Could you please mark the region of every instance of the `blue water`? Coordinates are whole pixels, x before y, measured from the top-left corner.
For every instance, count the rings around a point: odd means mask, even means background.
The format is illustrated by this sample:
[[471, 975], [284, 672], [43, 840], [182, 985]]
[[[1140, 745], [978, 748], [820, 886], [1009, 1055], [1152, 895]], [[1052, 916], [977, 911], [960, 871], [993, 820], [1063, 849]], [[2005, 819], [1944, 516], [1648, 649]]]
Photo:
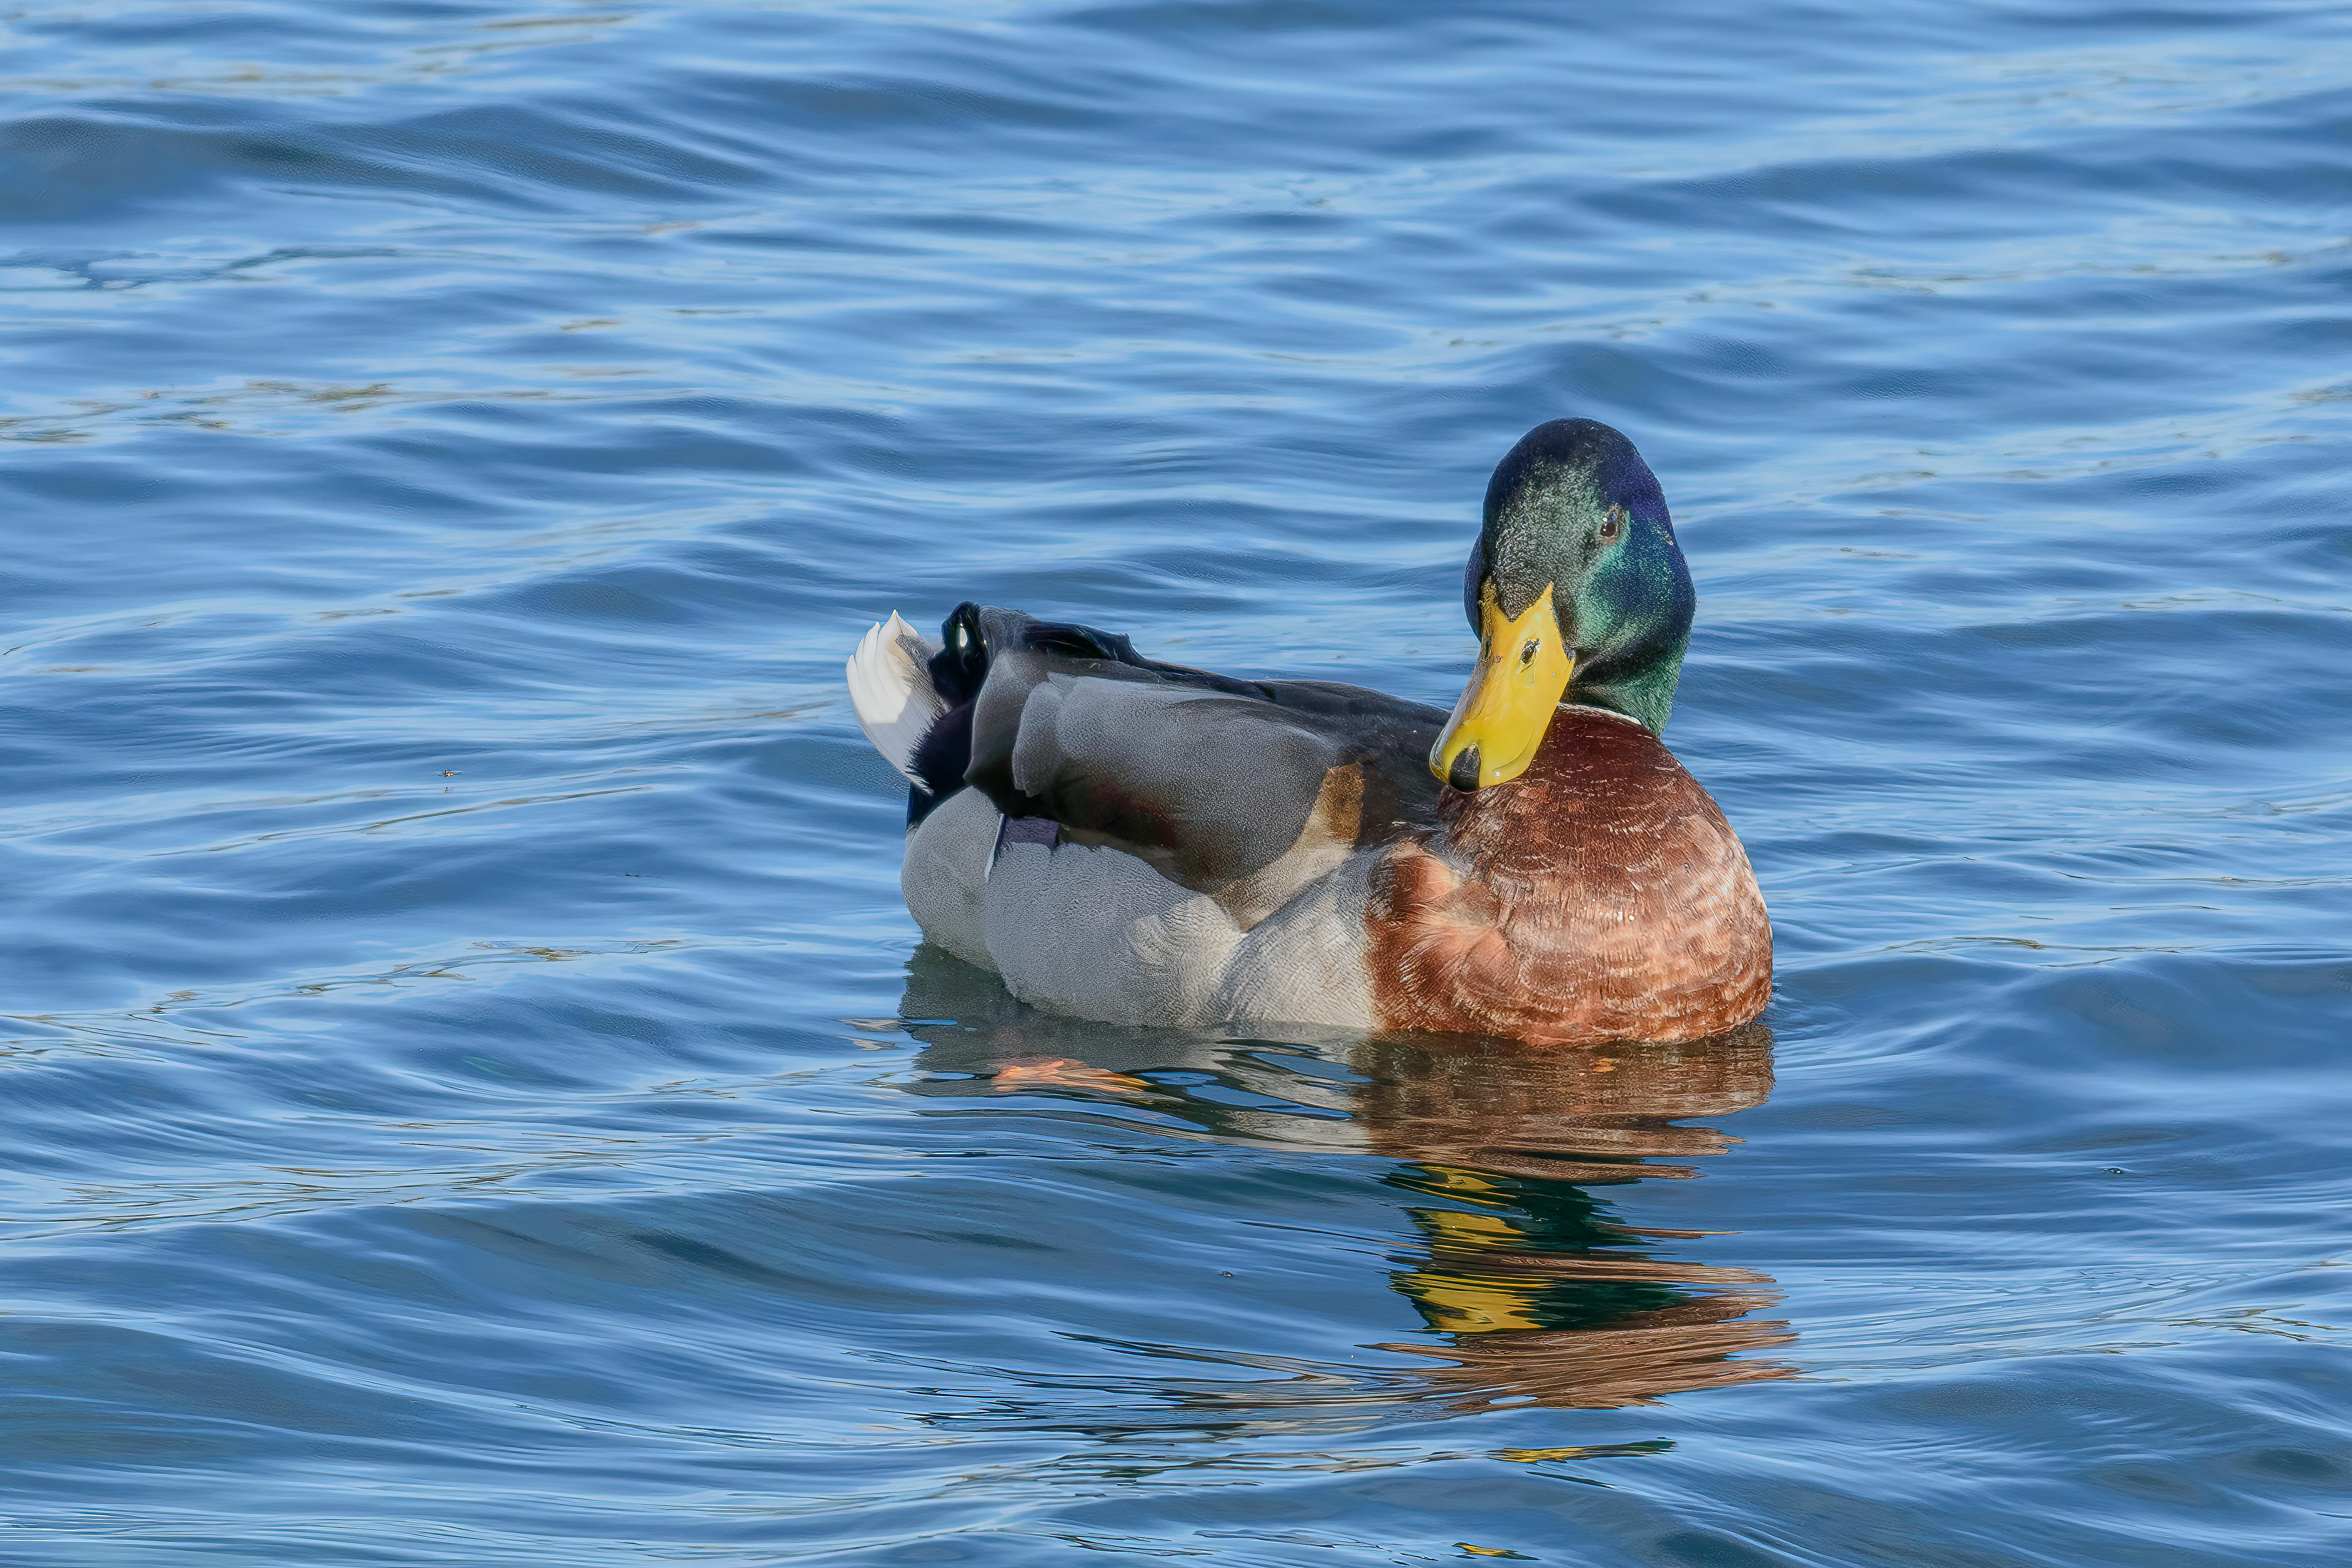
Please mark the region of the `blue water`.
[[[12, 1565], [1390, 1564], [1497, 1558], [1605, 1568], [2303, 1568], [2352, 1558], [2347, 1035], [2352, 1035], [2352, 14], [2334, 3], [1402, 4], [1396, 0], [572, 4], [551, 0], [55, 0], [0, 16], [0, 504], [4, 509], [0, 1559]], [[1570, 414], [1623, 427], [1662, 476], [1700, 588], [1700, 622], [1670, 740], [1742, 831], [1774, 911], [1781, 969], [1765, 1028], [1710, 1046], [1536, 1053], [1457, 1041], [1234, 1039], [1077, 1024], [1024, 1012], [991, 980], [918, 945], [896, 887], [902, 794], [846, 710], [839, 664], [867, 621], [979, 599], [1126, 630], [1155, 656], [1450, 700], [1468, 665], [1457, 578], [1488, 468], [1528, 426]]]

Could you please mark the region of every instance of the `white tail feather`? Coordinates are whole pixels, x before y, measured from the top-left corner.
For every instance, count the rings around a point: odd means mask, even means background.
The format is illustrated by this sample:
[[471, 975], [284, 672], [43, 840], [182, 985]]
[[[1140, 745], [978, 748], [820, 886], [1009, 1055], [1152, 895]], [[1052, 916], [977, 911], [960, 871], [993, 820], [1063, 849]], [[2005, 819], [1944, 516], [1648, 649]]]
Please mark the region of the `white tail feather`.
[[851, 701], [863, 731], [879, 752], [915, 784], [921, 783], [911, 766], [915, 750], [946, 708], [930, 683], [927, 664], [939, 649], [893, 611], [887, 621], [870, 627], [845, 666]]

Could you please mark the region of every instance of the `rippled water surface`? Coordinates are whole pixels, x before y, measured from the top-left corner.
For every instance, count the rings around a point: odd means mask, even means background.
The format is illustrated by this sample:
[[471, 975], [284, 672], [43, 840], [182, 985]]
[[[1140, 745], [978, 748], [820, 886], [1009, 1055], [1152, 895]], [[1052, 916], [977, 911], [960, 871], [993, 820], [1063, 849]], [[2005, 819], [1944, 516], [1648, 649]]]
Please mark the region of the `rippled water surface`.
[[[494, 0], [58, 0], [5, 10], [0, 131], [5, 824], [0, 1560], [12, 1564], [1388, 1564], [1492, 1558], [1613, 1568], [2333, 1565], [2352, 1556], [2346, 1042], [2352, 1020], [2352, 16], [2333, 3], [1565, 4], [1271, 0], [700, 5]], [[1528, 425], [1571, 413], [1626, 429], [1664, 479], [1703, 598], [1672, 742], [1743, 832], [1774, 911], [1782, 967], [1766, 1026], [1705, 1046], [1544, 1052], [1445, 1039], [1224, 1038], [1057, 1021], [918, 942], [896, 889], [901, 792], [846, 710], [839, 664], [868, 620], [978, 599], [1115, 627], [1180, 660], [1451, 699], [1470, 654], [1455, 584], [1488, 468]]]

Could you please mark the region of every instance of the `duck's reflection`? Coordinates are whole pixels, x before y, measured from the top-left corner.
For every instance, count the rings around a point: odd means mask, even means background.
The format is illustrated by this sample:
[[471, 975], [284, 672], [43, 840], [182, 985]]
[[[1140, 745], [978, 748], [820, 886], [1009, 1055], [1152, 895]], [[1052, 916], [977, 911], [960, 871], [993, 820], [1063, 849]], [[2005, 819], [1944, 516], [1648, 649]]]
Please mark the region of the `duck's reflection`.
[[1656, 1257], [1656, 1244], [1707, 1233], [1636, 1228], [1619, 1223], [1591, 1186], [1698, 1174], [1685, 1161], [1718, 1153], [1738, 1140], [1678, 1121], [1759, 1105], [1771, 1089], [1771, 1037], [1759, 1025], [1704, 1042], [1572, 1050], [1456, 1037], [1337, 1037], [1303, 1049], [1175, 1032], [1117, 1028], [1038, 1013], [1013, 1001], [992, 977], [928, 948], [918, 952], [901, 1012], [925, 1048], [914, 1093], [1044, 1092], [1123, 1102], [1234, 1139], [1376, 1153], [1401, 1163], [1384, 1180], [1431, 1201], [1409, 1207], [1419, 1244], [1395, 1257], [1392, 1279], [1440, 1340], [1380, 1347], [1427, 1358], [1423, 1391], [1463, 1410], [1508, 1404], [1610, 1408], [1685, 1391], [1787, 1375], [1791, 1368], [1768, 1360], [1731, 1358], [1791, 1342], [1788, 1324], [1750, 1316], [1778, 1300], [1769, 1279], [1750, 1271]]
[[1623, 1226], [1588, 1186], [1698, 1173], [1677, 1161], [1717, 1153], [1735, 1141], [1709, 1128], [1675, 1126], [1678, 1118], [1727, 1113], [1762, 1102], [1771, 1089], [1770, 1035], [1755, 1026], [1731, 1035], [1684, 1045], [1633, 1044], [1591, 1053], [1486, 1040], [1368, 1040], [1355, 1052], [1360, 1122], [1370, 1149], [1409, 1162], [1388, 1180], [1446, 1202], [1412, 1210], [1425, 1252], [1394, 1279], [1433, 1329], [1449, 1336], [1445, 1346], [1390, 1345], [1438, 1360], [1430, 1376], [1469, 1405], [1514, 1400], [1577, 1406], [1617, 1406], [1681, 1391], [1785, 1375], [1790, 1369], [1771, 1362], [1727, 1359], [1791, 1341], [1788, 1324], [1748, 1316], [1777, 1300], [1763, 1275], [1654, 1256], [1654, 1244], [1694, 1234]]

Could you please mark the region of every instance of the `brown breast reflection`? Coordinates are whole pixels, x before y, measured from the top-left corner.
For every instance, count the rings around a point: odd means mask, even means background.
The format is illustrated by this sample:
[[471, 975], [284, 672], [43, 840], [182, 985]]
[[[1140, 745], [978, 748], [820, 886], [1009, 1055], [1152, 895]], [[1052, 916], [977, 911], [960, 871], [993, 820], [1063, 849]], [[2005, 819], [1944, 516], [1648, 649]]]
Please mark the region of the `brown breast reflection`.
[[1601, 1408], [1651, 1401], [1668, 1394], [1789, 1375], [1793, 1368], [1770, 1361], [1731, 1358], [1792, 1342], [1788, 1323], [1749, 1316], [1778, 1302], [1769, 1279], [1748, 1270], [1658, 1257], [1655, 1247], [1708, 1233], [1626, 1226], [1587, 1188], [1648, 1178], [1689, 1178], [1699, 1171], [1680, 1162], [1717, 1153], [1738, 1141], [1710, 1128], [1675, 1125], [1685, 1118], [1728, 1113], [1763, 1101], [1771, 1088], [1771, 1037], [1760, 1025], [1706, 1040], [1569, 1050], [1497, 1040], [1419, 1036], [1368, 1040], [1356, 1055], [1358, 1110], [1370, 1149], [1407, 1163], [1389, 1181], [1433, 1201], [1410, 1209], [1421, 1237], [1392, 1279], [1443, 1341], [1381, 1346], [1431, 1359], [1427, 1380], [1457, 1409], [1523, 1403]]

